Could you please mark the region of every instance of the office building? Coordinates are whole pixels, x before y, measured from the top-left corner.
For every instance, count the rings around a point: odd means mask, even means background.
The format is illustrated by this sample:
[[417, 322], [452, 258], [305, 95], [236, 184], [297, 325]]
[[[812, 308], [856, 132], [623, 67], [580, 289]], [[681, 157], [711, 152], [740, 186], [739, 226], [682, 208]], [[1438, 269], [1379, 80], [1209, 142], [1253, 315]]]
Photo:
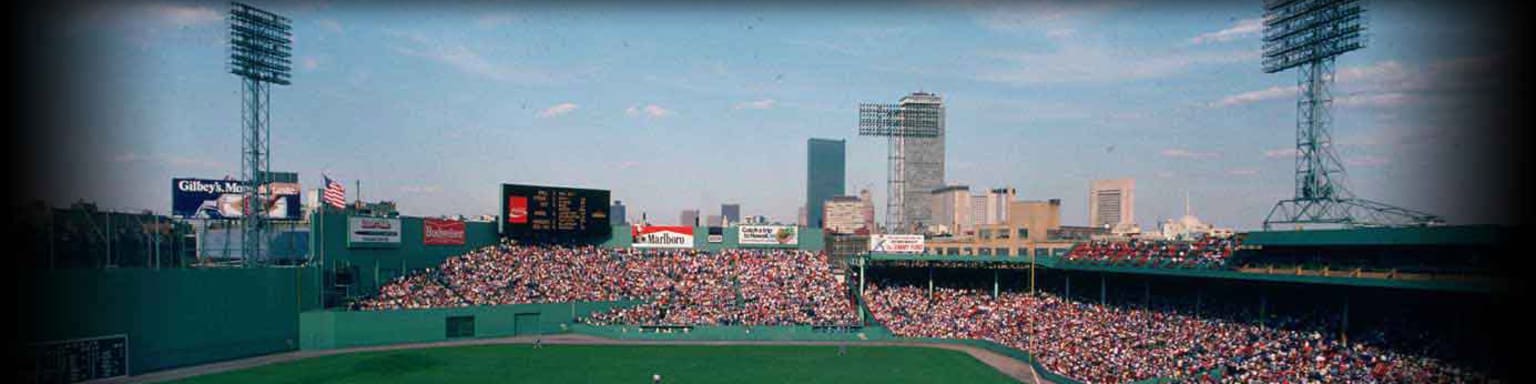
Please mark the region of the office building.
[[741, 223], [741, 209], [740, 204], [721, 204], [721, 215], [726, 222], [726, 226]]
[[622, 225], [627, 223], [626, 212], [626, 207], [622, 201], [615, 200], [611, 206], [609, 216], [611, 225]]
[[699, 220], [699, 210], [683, 210], [680, 215], [679, 224], [677, 225], [686, 226], [696, 226], [700, 225]]
[[845, 160], [845, 140], [810, 138], [807, 145], [807, 189], [805, 205], [801, 208], [806, 210], [804, 216], [808, 221], [802, 225], [813, 227], [822, 227], [820, 220], [824, 218], [823, 205], [827, 199], [844, 194], [846, 165]]
[[1096, 180], [1091, 183], [1088, 199], [1090, 226], [1104, 228], [1127, 227], [1135, 225], [1134, 214], [1134, 179], [1127, 178], [1120, 179]]

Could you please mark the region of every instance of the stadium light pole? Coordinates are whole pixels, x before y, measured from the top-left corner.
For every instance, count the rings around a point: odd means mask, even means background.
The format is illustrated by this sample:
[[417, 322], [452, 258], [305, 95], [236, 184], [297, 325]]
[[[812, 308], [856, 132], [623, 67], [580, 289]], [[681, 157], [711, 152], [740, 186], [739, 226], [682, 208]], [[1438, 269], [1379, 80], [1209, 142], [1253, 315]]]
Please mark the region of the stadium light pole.
[[1364, 47], [1362, 0], [1265, 0], [1262, 66], [1265, 73], [1275, 73], [1298, 67], [1298, 92], [1296, 134], [1295, 197], [1277, 202], [1263, 222], [1265, 231], [1276, 225], [1366, 227], [1442, 224], [1443, 220], [1435, 215], [1354, 197], [1344, 184], [1344, 167], [1333, 147], [1331, 130], [1332, 84], [1334, 80], [1334, 63], [1337, 56]]
[[859, 110], [858, 135], [863, 136], [887, 137], [889, 142], [888, 155], [888, 174], [887, 205], [885, 224], [889, 233], [905, 233], [911, 229], [907, 227], [907, 218], [902, 211], [904, 205], [907, 138], [931, 138], [940, 136], [942, 121], [943, 107], [934, 104], [916, 103], [907, 105], [897, 104], [878, 104], [860, 103]]
[[242, 119], [241, 179], [245, 184], [242, 214], [242, 246], [243, 262], [248, 265], [262, 256], [265, 229], [268, 219], [264, 216], [271, 193], [267, 189], [270, 167], [270, 85], [290, 85], [292, 25], [288, 18], [238, 2], [232, 2], [228, 16], [230, 49], [228, 66], [230, 73], [242, 78]]

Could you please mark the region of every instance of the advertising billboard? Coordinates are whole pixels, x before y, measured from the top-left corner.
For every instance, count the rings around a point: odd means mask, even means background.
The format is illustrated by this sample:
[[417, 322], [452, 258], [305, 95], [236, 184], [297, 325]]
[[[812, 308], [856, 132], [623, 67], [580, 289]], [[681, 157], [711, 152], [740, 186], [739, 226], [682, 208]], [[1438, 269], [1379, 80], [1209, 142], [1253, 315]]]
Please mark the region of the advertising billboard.
[[798, 236], [797, 227], [793, 226], [771, 225], [743, 225], [738, 227], [738, 245], [759, 245], [792, 247], [798, 245]]
[[693, 226], [644, 226], [631, 226], [632, 247], [639, 248], [692, 248], [694, 243]]
[[869, 249], [871, 253], [889, 253], [912, 254], [920, 254], [925, 252], [925, 238], [921, 235], [906, 235], [884, 234], [870, 235], [870, 245]]
[[467, 226], [465, 222], [456, 220], [434, 219], [429, 218], [423, 220], [423, 245], [465, 245], [467, 236], [466, 231]]
[[396, 247], [401, 244], [402, 232], [401, 220], [397, 218], [349, 217], [348, 234], [348, 247]]
[[503, 236], [521, 240], [546, 241], [560, 241], [578, 239], [604, 238], [612, 234], [612, 227], [609, 221], [610, 191], [603, 190], [509, 184], [501, 184], [501, 227]]
[[[233, 180], [201, 179], [194, 178], [173, 178], [172, 214], [180, 217], [206, 219], [241, 219], [246, 205], [244, 193], [246, 188], [244, 182]], [[278, 220], [299, 220], [301, 215], [301, 186], [297, 183], [268, 183], [260, 191], [269, 191], [273, 196], [261, 210], [268, 218]]]
[[707, 227], [707, 236], [706, 241], [709, 243], [723, 243], [723, 227], [711, 226], [713, 227]]

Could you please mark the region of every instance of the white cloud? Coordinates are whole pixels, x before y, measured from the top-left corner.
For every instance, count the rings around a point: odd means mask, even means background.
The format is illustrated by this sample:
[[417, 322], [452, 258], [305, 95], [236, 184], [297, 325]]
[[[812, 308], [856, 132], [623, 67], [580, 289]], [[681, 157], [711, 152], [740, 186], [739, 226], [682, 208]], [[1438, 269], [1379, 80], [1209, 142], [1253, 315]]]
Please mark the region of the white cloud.
[[1366, 156], [1361, 156], [1351, 157], [1344, 159], [1345, 164], [1352, 167], [1375, 167], [1385, 165], [1389, 163], [1389, 160], [1385, 158], [1374, 156], [1364, 155]]
[[670, 116], [675, 114], [675, 112], [654, 104], [649, 104], [644, 106], [634, 105], [631, 106], [626, 109], [626, 114], [630, 116], [642, 116], [650, 118], [660, 118]]
[[409, 56], [425, 58], [451, 66], [463, 72], [499, 81], [522, 83], [551, 83], [555, 74], [544, 71], [540, 71], [499, 63], [488, 59], [479, 51], [462, 44], [444, 42], [432, 39], [418, 33], [405, 33], [391, 32], [390, 34], [403, 38], [410, 43], [411, 47], [398, 47], [394, 49], [399, 53]]
[[220, 12], [206, 6], [194, 6], [171, 4], [155, 4], [150, 6], [149, 12], [162, 21], [175, 26], [184, 27], [199, 26], [222, 22], [224, 18]]
[[164, 155], [152, 155], [148, 156], [140, 155], [132, 152], [128, 152], [113, 157], [114, 162], [127, 164], [128, 163], [148, 162], [170, 167], [184, 169], [197, 169], [202, 170], [215, 169], [227, 169], [224, 163], [208, 159], [184, 156]]
[[1297, 94], [1297, 88], [1294, 86], [1276, 86], [1265, 89], [1241, 93], [1224, 97], [1220, 100], [1207, 104], [1211, 107], [1227, 107], [1247, 104], [1276, 99], [1289, 98], [1294, 98]]
[[1169, 148], [1161, 151], [1160, 154], [1165, 157], [1175, 158], [1198, 159], [1207, 159], [1219, 157], [1219, 153], [1215, 152], [1206, 152], [1196, 151], [1180, 148]]
[[343, 28], [342, 24], [338, 21], [333, 19], [321, 19], [314, 22], [318, 25], [323, 29], [328, 31], [332, 33], [343, 33]]
[[1349, 95], [1335, 98], [1334, 103], [1342, 107], [1374, 107], [1378, 108], [1393, 107], [1411, 103], [1418, 99], [1414, 96], [1403, 93], [1393, 92], [1394, 93], [1364, 94]]
[[441, 191], [441, 187], [437, 185], [405, 185], [399, 187], [399, 190], [404, 193], [411, 194], [424, 194], [435, 193]]
[[1262, 18], [1250, 18], [1240, 20], [1236, 22], [1228, 28], [1213, 32], [1205, 33], [1192, 38], [1187, 42], [1190, 44], [1205, 44], [1229, 42], [1237, 39], [1256, 35], [1263, 31], [1263, 22]]
[[317, 69], [321, 65], [318, 59], [314, 57], [303, 57], [300, 62], [303, 69], [308, 70], [313, 70]]
[[735, 105], [734, 109], [740, 110], [744, 109], [761, 110], [771, 109], [776, 105], [776, 101], [773, 99], [761, 99], [761, 100], [739, 103]]
[[560, 116], [572, 112], [580, 107], [576, 104], [567, 102], [555, 105], [547, 108], [539, 112], [537, 116], [541, 118], [547, 118]]
[[1264, 151], [1264, 157], [1273, 159], [1278, 158], [1294, 158], [1298, 153], [1295, 148], [1278, 148]]
[[1229, 51], [1192, 51], [1176, 50], [1151, 52], [1122, 49], [1096, 43], [1068, 41], [1051, 51], [1023, 53], [1003, 52], [981, 53], [985, 56], [1009, 62], [1008, 68], [997, 70], [979, 70], [977, 78], [981, 80], [1026, 85], [1084, 82], [1110, 82], [1165, 77], [1199, 66], [1248, 62], [1257, 62], [1260, 53], [1255, 50]]
[[[1467, 86], [1465, 68], [1480, 68], [1487, 64], [1475, 58], [1462, 58], [1433, 63], [1424, 69], [1414, 68], [1392, 60], [1384, 61], [1363, 66], [1341, 67], [1335, 73], [1336, 86], [1334, 104], [1340, 107], [1389, 108], [1420, 102], [1437, 91]], [[1297, 95], [1297, 86], [1277, 86], [1261, 90], [1250, 91], [1224, 97], [1217, 101], [1207, 104], [1211, 107], [1227, 107], [1279, 99], [1294, 100]]]
[[509, 24], [516, 19], [517, 15], [509, 12], [495, 12], [482, 15], [477, 18], [476, 23], [479, 27], [486, 28], [493, 28]]

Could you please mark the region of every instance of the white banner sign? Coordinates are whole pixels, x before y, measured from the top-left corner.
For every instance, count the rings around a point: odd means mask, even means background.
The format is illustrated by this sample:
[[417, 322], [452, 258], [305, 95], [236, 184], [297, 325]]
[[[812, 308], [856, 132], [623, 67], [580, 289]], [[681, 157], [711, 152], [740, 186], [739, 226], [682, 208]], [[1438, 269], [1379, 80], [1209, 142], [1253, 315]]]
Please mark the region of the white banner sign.
[[921, 235], [898, 235], [886, 234], [884, 235], [871, 235], [869, 249], [871, 253], [891, 253], [914, 254], [920, 254], [925, 252], [925, 238]]
[[794, 246], [798, 245], [798, 234], [797, 227], [791, 226], [757, 225], [744, 225], [738, 227], [738, 245], [763, 245]]
[[348, 246], [399, 246], [401, 242], [402, 227], [400, 219], [396, 218], [349, 217], [348, 236]]
[[692, 248], [694, 242], [693, 227], [687, 226], [632, 226], [632, 247], [639, 248]]

